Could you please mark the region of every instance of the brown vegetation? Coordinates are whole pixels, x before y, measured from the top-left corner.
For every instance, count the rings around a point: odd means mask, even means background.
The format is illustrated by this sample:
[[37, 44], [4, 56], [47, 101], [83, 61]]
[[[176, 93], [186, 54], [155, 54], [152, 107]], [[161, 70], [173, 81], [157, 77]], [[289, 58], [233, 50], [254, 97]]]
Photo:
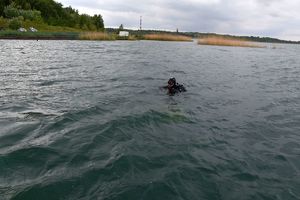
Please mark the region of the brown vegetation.
[[222, 37], [205, 37], [207, 38], [202, 38], [198, 40], [198, 44], [205, 45], [209, 45], [226, 46], [230, 46], [247, 47], [262, 48], [263, 46], [248, 41], [235, 39]]
[[116, 36], [116, 39], [119, 40], [129, 40], [133, 41], [137, 40], [136, 36], [134, 35], [130, 35], [125, 37], [123, 36]]
[[79, 35], [79, 39], [84, 40], [115, 40], [115, 36], [107, 34], [108, 33], [100, 32], [84, 32]]
[[192, 38], [190, 37], [180, 35], [164, 34], [146, 34], [148, 35], [144, 35], [144, 39], [147, 40], [151, 40], [168, 41], [182, 41], [191, 42], [192, 40]]

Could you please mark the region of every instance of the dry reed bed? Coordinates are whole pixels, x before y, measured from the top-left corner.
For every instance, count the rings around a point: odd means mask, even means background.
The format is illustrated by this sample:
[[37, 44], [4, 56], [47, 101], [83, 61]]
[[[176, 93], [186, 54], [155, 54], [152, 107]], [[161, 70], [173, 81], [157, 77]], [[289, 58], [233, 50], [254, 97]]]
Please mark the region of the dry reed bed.
[[148, 35], [144, 35], [144, 39], [146, 40], [150, 40], [167, 41], [180, 41], [191, 42], [192, 40], [192, 38], [185, 36], [179, 35], [163, 34], [146, 34]]
[[129, 40], [133, 41], [137, 40], [136, 36], [132, 35], [127, 36], [129, 37], [117, 36], [116, 35], [116, 39], [119, 40]]
[[198, 44], [205, 45], [210, 45], [225, 46], [229, 46], [246, 47], [258, 48], [262, 48], [265, 47], [248, 41], [239, 40], [235, 39], [232, 39], [220, 37], [209, 37], [205, 38], [202, 38], [198, 40]]
[[115, 40], [115, 37], [112, 35], [106, 34], [108, 33], [98, 32], [84, 32], [79, 35], [79, 39], [84, 40]]

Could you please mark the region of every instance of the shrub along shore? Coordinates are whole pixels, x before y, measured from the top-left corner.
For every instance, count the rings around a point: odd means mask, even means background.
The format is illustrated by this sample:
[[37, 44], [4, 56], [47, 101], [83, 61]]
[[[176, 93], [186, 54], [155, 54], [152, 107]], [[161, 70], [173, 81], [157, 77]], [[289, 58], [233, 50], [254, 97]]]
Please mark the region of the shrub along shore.
[[23, 32], [11, 30], [5, 31], [0, 31], [0, 39], [18, 39], [31, 40], [29, 39], [36, 40], [96, 40], [100, 41], [125, 40], [146, 40], [169, 41], [181, 41], [188, 42], [192, 41], [192, 38], [187, 36], [167, 34], [158, 34], [136, 35], [130, 35], [127, 37], [121, 37], [116, 33], [98, 32], [79, 32], [81, 31], [75, 32], [44, 32], [40, 31], [36, 32]]
[[79, 33], [77, 32], [28, 32], [10, 31], [0, 31], [0, 39], [13, 39], [32, 40], [74, 40], [78, 39], [79, 35]]

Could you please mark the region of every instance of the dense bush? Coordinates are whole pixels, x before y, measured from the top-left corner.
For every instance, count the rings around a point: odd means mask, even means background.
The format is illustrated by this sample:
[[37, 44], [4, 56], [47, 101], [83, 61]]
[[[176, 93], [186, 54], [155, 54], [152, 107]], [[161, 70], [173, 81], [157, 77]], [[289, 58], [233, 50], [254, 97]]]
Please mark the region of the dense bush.
[[25, 20], [26, 19], [34, 21], [37, 20], [41, 20], [41, 12], [36, 10], [28, 10], [18, 9], [15, 3], [13, 3], [4, 8], [4, 14], [6, 18], [13, 18], [21, 16], [23, 16]]
[[21, 17], [18, 17], [11, 19], [9, 23], [9, 28], [13, 30], [16, 30], [20, 28], [21, 26], [22, 28], [23, 19], [25, 18]]
[[2, 17], [0, 17], [0, 30], [7, 29], [9, 24], [8, 21], [9, 20], [7, 20]]

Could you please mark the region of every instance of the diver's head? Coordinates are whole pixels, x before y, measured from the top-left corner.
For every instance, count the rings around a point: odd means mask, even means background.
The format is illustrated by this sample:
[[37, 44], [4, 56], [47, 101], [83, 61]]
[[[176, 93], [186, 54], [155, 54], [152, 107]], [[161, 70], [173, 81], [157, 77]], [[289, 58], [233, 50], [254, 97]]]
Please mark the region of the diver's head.
[[168, 83], [168, 87], [174, 87], [172, 86], [176, 85], [176, 79], [173, 77], [169, 79]]

